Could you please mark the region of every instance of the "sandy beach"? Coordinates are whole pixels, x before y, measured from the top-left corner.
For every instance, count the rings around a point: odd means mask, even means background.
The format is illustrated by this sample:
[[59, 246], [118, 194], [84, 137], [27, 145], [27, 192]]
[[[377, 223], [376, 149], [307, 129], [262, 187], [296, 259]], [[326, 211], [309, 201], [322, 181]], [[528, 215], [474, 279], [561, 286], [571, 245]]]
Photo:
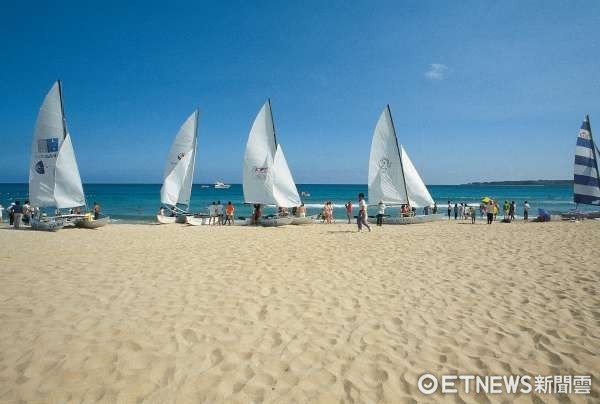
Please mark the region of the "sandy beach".
[[[0, 402], [214, 403], [219, 402], [316, 402], [320, 403], [479, 402], [597, 402], [600, 398], [600, 269], [599, 263], [600, 225], [598, 221], [473, 225], [451, 221], [407, 226], [386, 226], [359, 235], [354, 225], [267, 228], [225, 227], [189, 227], [178, 225], [112, 225], [98, 230], [66, 229], [53, 233], [0, 229]], [[465, 394], [424, 396], [417, 388], [417, 379], [422, 373], [490, 375], [592, 375], [592, 390], [590, 395], [489, 395]]]

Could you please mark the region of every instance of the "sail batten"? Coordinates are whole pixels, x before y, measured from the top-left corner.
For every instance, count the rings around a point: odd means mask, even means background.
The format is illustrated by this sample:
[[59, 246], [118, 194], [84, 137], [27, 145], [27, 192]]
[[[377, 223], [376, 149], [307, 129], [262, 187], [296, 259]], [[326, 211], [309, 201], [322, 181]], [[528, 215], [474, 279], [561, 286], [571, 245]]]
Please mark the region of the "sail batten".
[[586, 116], [579, 131], [576, 144], [574, 164], [574, 202], [584, 204], [600, 205], [600, 177], [598, 167], [597, 147], [594, 143], [589, 116]]
[[163, 185], [161, 188], [161, 203], [174, 206], [180, 204], [189, 206], [193, 181], [197, 143], [197, 139], [199, 112], [197, 109], [189, 116], [180, 128], [170, 148], [164, 173], [163, 180]]

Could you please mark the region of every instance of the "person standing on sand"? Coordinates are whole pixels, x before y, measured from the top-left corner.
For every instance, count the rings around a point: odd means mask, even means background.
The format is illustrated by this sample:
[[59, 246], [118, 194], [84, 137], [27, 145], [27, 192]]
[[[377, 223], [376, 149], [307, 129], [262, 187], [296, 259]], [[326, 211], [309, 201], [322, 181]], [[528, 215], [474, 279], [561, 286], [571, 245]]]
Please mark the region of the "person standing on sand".
[[348, 224], [351, 224], [352, 212], [352, 207], [353, 209], [352, 202], [350, 201], [348, 201], [345, 205], [347, 217], [348, 219]]
[[100, 205], [96, 202], [94, 202], [93, 206], [94, 220], [98, 220], [100, 215], [101, 209]]
[[438, 209], [437, 204], [437, 202], [434, 202], [433, 209], [433, 213], [434, 215], [437, 214]]
[[476, 218], [476, 212], [475, 208], [471, 206], [469, 209], [470, 210], [471, 222], [473, 224], [475, 224]]
[[526, 202], [525, 200], [524, 205], [524, 221], [528, 221], [528, 214], [530, 207], [530, 206], [527, 200]]
[[458, 205], [459, 204], [455, 203], [454, 208], [454, 219], [457, 220], [458, 216]]
[[458, 213], [461, 220], [464, 220], [465, 217], [464, 204], [462, 203], [461, 202], [458, 208]]
[[259, 204], [254, 204], [254, 207], [252, 224], [257, 225], [259, 224], [259, 220], [261, 216], [261, 205]]
[[229, 225], [234, 224], [234, 212], [235, 208], [233, 204], [232, 204], [230, 200], [227, 205], [225, 210], [226, 214], [226, 218], [224, 223], [222, 224], [227, 224]]
[[448, 201], [447, 213], [449, 221], [451, 219], [451, 215], [452, 211], [451, 201]]
[[218, 225], [222, 225], [224, 223], [223, 212], [223, 206], [220, 201], [219, 199], [217, 202], [216, 210], [217, 222]]
[[0, 223], [3, 223], [3, 214], [4, 208], [0, 203]]
[[492, 223], [494, 219], [494, 201], [490, 199], [487, 204], [487, 224], [492, 224]]
[[359, 192], [358, 196], [358, 200], [359, 208], [357, 223], [359, 232], [362, 231], [362, 226], [364, 225], [371, 233], [371, 229], [367, 222], [367, 205], [364, 199], [364, 194]]
[[23, 208], [20, 204], [20, 201], [16, 201], [14, 207], [13, 206], [14, 220], [14, 227], [15, 229], [19, 229], [20, 227], [23, 214]]
[[515, 201], [511, 201], [509, 208], [509, 217], [511, 221], [515, 219], [515, 212], [516, 206]]
[[298, 217], [306, 217], [306, 208], [304, 204], [305, 203], [301, 203], [301, 204], [297, 209], [297, 213]]
[[386, 206], [385, 204], [381, 199], [378, 204], [377, 224], [377, 226], [379, 226], [381, 227], [383, 223], [383, 219], [385, 212]]

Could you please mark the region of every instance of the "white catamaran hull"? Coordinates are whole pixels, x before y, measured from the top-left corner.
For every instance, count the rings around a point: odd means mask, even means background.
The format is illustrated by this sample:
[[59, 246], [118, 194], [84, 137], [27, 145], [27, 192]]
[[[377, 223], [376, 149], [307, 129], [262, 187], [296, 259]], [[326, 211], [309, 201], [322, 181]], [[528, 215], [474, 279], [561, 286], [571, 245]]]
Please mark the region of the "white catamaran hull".
[[292, 217], [263, 217], [259, 219], [259, 225], [263, 226], [264, 227], [278, 227], [292, 224], [292, 222], [294, 218]]
[[75, 226], [80, 228], [93, 229], [105, 226], [106, 225], [110, 222], [110, 217], [102, 217], [104, 218], [96, 219], [82, 219], [75, 221]]
[[64, 220], [53, 218], [46, 218], [42, 219], [32, 218], [30, 222], [32, 230], [49, 231], [56, 231], [63, 228], [65, 224]]
[[176, 217], [174, 216], [168, 216], [160, 215], [156, 215], [157, 221], [161, 224], [170, 224], [175, 223], [176, 219]]
[[316, 221], [314, 216], [311, 216], [307, 217], [293, 217], [291, 224], [294, 225], [303, 225], [314, 224]]
[[186, 223], [190, 225], [195, 226], [209, 225], [209, 217], [202, 217], [186, 216]]
[[[442, 220], [446, 217], [442, 214], [433, 214], [431, 215], [419, 215], [407, 217], [400, 217], [396, 216], [392, 217], [383, 217], [383, 224], [411, 224], [424, 223]], [[374, 216], [373, 218], [369, 217], [368, 222], [373, 224], [376, 223], [376, 219]]]

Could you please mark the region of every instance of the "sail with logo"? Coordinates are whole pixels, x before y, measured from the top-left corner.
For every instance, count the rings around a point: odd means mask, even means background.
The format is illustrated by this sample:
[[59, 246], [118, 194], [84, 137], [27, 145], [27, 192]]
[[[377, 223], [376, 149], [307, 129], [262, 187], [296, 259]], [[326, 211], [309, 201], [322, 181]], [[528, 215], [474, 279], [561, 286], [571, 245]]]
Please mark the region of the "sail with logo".
[[[282, 208], [294, 208], [301, 204], [300, 198], [281, 146], [277, 142], [270, 101], [268, 100], [259, 111], [254, 121], [249, 134], [244, 157], [243, 172], [243, 185], [244, 201], [249, 204], [274, 206]], [[269, 217], [262, 217], [258, 219], [259, 224], [266, 226], [279, 226], [292, 223], [294, 219], [290, 216], [274, 215]]]
[[[399, 146], [391, 112], [388, 104], [380, 116], [374, 131], [370, 154], [368, 178], [368, 196], [370, 205], [378, 205], [380, 201], [389, 206], [405, 206], [409, 208], [421, 208], [433, 206], [434, 201], [403, 146]], [[441, 219], [441, 215], [428, 215], [418, 216], [410, 214], [405, 216], [395, 217], [388, 216], [384, 218], [384, 222], [390, 224], [401, 224], [422, 222]]]
[[187, 222], [192, 215], [188, 213], [190, 202], [194, 172], [198, 130], [199, 110], [196, 110], [189, 116], [180, 128], [170, 148], [164, 173], [163, 182], [160, 193], [163, 206], [168, 206], [172, 214], [168, 215], [164, 208], [161, 208], [161, 212], [157, 217], [158, 222], [164, 224], [179, 222], [183, 223]]
[[83, 227], [100, 227], [108, 222], [108, 217], [91, 226], [87, 223], [92, 219], [84, 215], [68, 215], [48, 216], [43, 210], [52, 208], [60, 212], [61, 209], [78, 208], [86, 205], [82, 184], [70, 134], [67, 129], [64, 113], [62, 90], [62, 85], [60, 81], [56, 81], [47, 94], [40, 108], [35, 127], [31, 151], [29, 179], [29, 198], [31, 206], [40, 212], [33, 217], [31, 222], [32, 228], [42, 230], [56, 230], [62, 228], [67, 222]]

